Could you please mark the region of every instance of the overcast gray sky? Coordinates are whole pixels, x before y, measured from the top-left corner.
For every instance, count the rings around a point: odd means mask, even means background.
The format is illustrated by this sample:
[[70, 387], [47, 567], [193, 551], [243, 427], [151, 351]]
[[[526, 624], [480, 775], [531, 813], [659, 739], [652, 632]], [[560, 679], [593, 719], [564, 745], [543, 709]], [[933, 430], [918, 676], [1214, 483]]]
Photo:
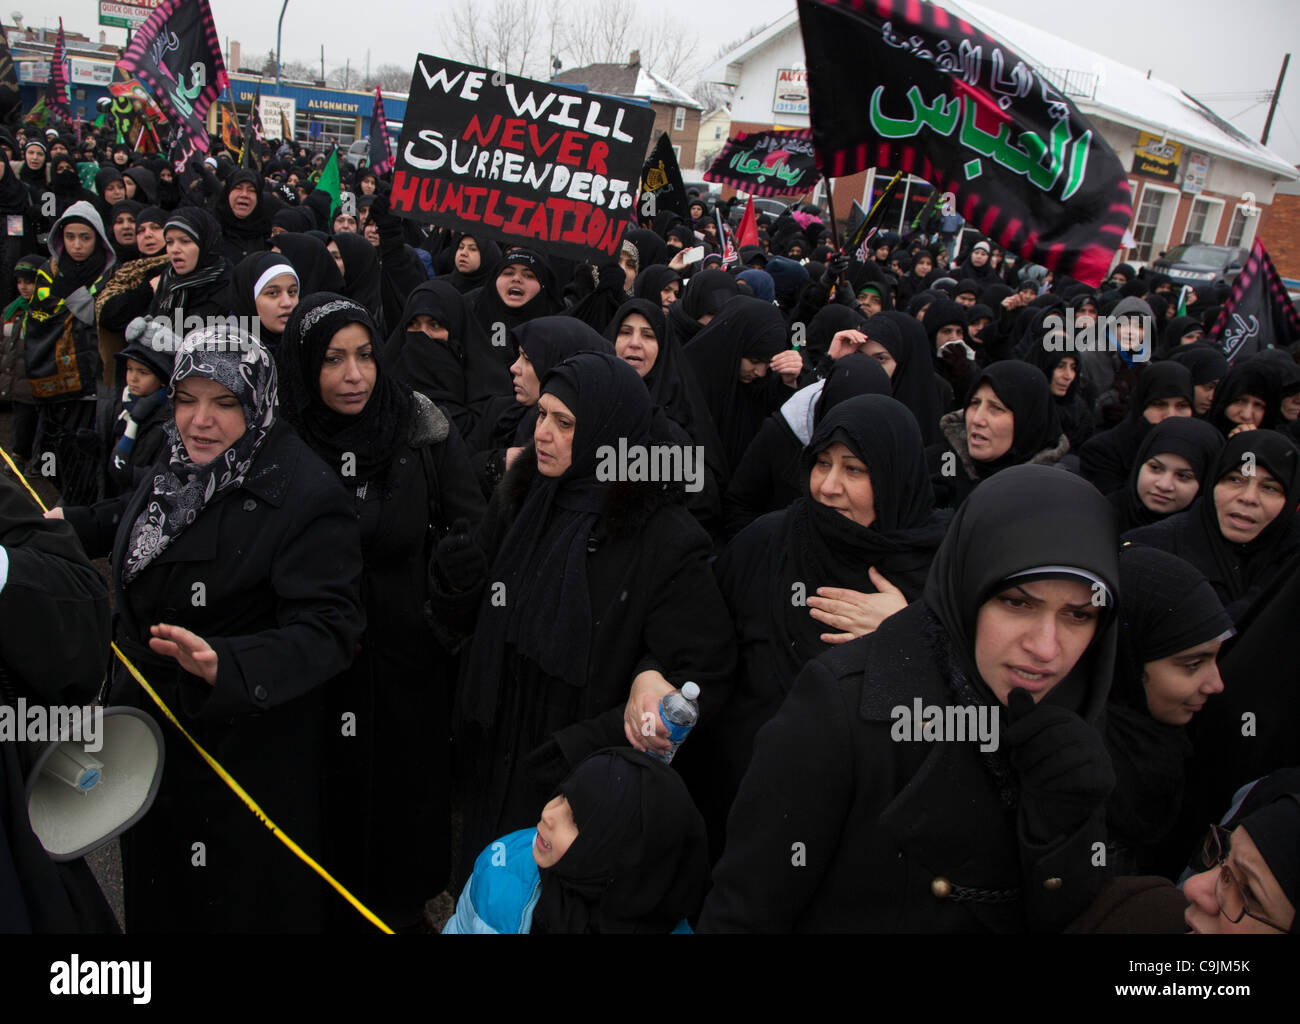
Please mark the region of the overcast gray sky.
[[[1263, 93], [1273, 88], [1284, 52], [1293, 53], [1269, 144], [1282, 158], [1300, 164], [1300, 9], [1295, 0], [980, 0], [984, 5], [1032, 23], [1164, 79], [1196, 96], [1246, 133], [1258, 139], [1268, 106], [1252, 98], [1209, 98], [1223, 93]], [[327, 70], [351, 58], [353, 68], [363, 65], [369, 48], [372, 65], [395, 63], [412, 66], [419, 51], [450, 55], [441, 25], [452, 5], [442, 0], [290, 0], [284, 23], [284, 59], [317, 63], [324, 43]], [[711, 56], [717, 47], [792, 10], [794, 0], [744, 0], [740, 3], [701, 4], [693, 0], [634, 0], [646, 18], [679, 17], [698, 36], [701, 58]], [[279, 5], [275, 0], [210, 0], [219, 35], [242, 43], [246, 63], [274, 48]], [[99, 28], [97, 0], [62, 0], [56, 12], [46, 0], [10, 0], [29, 26], [55, 25], [60, 12], [67, 28], [95, 36]], [[107, 29], [111, 41], [123, 42], [124, 30]]]

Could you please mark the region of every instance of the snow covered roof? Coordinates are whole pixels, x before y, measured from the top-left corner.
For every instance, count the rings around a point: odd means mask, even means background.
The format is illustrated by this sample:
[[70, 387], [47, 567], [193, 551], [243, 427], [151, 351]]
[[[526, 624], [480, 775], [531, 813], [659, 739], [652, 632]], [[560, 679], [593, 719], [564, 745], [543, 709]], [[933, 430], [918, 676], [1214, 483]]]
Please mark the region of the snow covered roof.
[[[1006, 43], [1066, 94], [1086, 114], [1094, 114], [1120, 124], [1162, 135], [1167, 134], [1220, 156], [1269, 171], [1288, 181], [1300, 177], [1296, 167], [1225, 121], [1205, 105], [1176, 86], [1030, 24], [968, 0], [945, 0], [942, 6]], [[720, 58], [711, 70], [715, 80], [725, 80], [728, 65], [743, 63], [749, 55], [790, 31], [799, 32], [797, 10], [773, 22]]]
[[609, 95], [643, 99], [647, 101], [703, 110], [704, 106], [666, 78], [649, 71], [639, 64], [598, 63], [562, 71], [555, 78], [561, 83], [586, 85], [593, 91]]

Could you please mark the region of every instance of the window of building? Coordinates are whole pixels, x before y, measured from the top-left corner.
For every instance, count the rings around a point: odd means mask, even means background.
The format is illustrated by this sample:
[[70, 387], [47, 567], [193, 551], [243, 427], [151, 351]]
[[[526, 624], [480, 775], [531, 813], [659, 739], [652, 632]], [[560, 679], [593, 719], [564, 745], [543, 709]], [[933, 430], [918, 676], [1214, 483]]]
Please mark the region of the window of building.
[[721, 126], [716, 126], [714, 135], [715, 141], [723, 139], [723, 130]]
[[685, 108], [681, 107], [675, 108], [674, 125], [674, 130], [679, 131], [683, 130], [685, 126], [685, 121], [686, 113]]
[[1222, 200], [1215, 200], [1198, 196], [1194, 201], [1187, 223], [1183, 243], [1203, 242], [1214, 245], [1224, 204]]
[[1132, 258], [1141, 262], [1151, 261], [1167, 248], [1172, 225], [1172, 218], [1178, 202], [1177, 191], [1145, 184], [1132, 231], [1137, 243]]
[[[1235, 209], [1224, 244], [1230, 247], [1239, 247], [1248, 248], [1252, 243], [1259, 218], [1258, 213], [1258, 208], [1252, 205], [1238, 204]], [[1249, 213], [1252, 209], [1256, 210], [1255, 214]]]
[[672, 148], [674, 155], [675, 159], [681, 160], [680, 159], [681, 148], [680, 145], [673, 145]]

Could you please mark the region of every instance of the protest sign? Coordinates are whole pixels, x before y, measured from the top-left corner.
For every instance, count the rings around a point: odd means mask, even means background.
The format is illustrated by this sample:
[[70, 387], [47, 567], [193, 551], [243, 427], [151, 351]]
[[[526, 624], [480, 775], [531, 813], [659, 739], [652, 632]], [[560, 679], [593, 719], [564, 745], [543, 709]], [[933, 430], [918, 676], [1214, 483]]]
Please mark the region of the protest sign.
[[635, 193], [654, 120], [650, 108], [612, 97], [540, 82], [421, 54], [414, 69], [395, 167], [390, 204], [393, 213], [574, 259], [616, 259], [624, 231], [633, 225]]

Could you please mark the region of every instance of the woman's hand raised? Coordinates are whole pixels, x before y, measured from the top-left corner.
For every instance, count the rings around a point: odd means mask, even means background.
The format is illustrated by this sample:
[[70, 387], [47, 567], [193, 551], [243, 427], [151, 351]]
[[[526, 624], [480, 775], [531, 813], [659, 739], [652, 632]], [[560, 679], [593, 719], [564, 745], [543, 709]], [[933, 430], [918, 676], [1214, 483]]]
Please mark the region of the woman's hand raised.
[[809, 614], [818, 621], [837, 628], [844, 632], [821, 634], [822, 643], [841, 644], [874, 631], [885, 619], [906, 607], [908, 602], [902, 592], [873, 567], [868, 572], [879, 593], [869, 594], [844, 588], [826, 587], [817, 589], [817, 595], [808, 598]]
[[659, 704], [664, 696], [676, 689], [661, 673], [655, 670], [645, 670], [635, 677], [625, 709], [624, 721], [625, 735], [631, 746], [642, 752], [653, 751], [666, 754], [672, 747], [667, 737], [667, 729], [659, 715]]
[[150, 647], [155, 653], [175, 659], [185, 671], [201, 678], [210, 685], [215, 685], [218, 669], [218, 654], [202, 637], [182, 627], [165, 624], [156, 624], [151, 627]]

